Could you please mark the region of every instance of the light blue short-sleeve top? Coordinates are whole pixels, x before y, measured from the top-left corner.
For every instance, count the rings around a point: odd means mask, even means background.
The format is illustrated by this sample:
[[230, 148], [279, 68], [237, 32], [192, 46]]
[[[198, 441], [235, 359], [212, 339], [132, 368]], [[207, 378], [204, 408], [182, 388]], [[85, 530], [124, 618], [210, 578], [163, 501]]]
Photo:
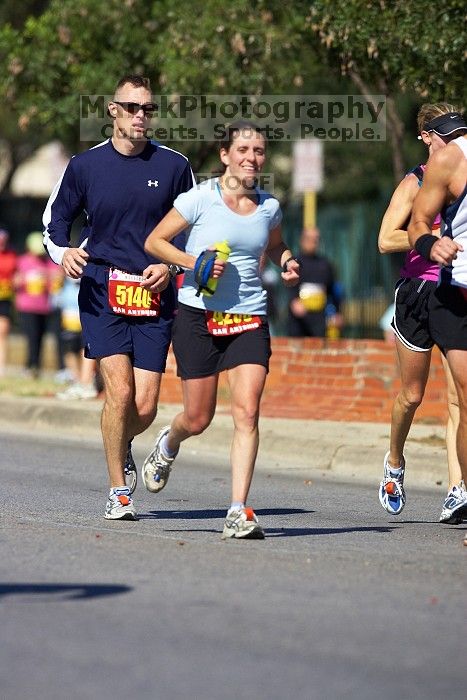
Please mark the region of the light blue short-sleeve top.
[[270, 231], [281, 223], [282, 215], [278, 200], [268, 193], [257, 187], [258, 205], [255, 211], [248, 215], [240, 215], [234, 212], [224, 203], [217, 177], [205, 181], [177, 197], [173, 206], [189, 224], [186, 246], [186, 252], [196, 257], [203, 251], [218, 242], [226, 240], [231, 250], [224, 274], [219, 279], [215, 294], [211, 298], [203, 295], [196, 296], [197, 288], [192, 269], [186, 271], [183, 285], [179, 292], [179, 302], [200, 309], [248, 314], [266, 315], [266, 292], [262, 287], [259, 269], [260, 258], [268, 244]]

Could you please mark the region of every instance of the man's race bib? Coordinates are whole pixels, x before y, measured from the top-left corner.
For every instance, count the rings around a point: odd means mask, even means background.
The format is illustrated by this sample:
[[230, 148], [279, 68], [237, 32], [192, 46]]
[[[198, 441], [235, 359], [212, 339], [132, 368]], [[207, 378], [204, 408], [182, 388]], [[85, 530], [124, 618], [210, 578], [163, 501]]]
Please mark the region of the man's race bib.
[[220, 336], [226, 336], [233, 335], [256, 329], [261, 326], [261, 320], [260, 316], [253, 316], [245, 314], [240, 314], [216, 311], [206, 311], [206, 319], [208, 331], [211, 335]]
[[305, 308], [309, 312], [319, 312], [323, 311], [326, 305], [326, 289], [322, 284], [308, 283], [304, 283], [300, 285], [299, 292], [299, 296]]
[[109, 272], [108, 289], [108, 297], [109, 303], [114, 313], [132, 316], [159, 316], [160, 312], [160, 294], [148, 290], [140, 286], [144, 277], [111, 268]]

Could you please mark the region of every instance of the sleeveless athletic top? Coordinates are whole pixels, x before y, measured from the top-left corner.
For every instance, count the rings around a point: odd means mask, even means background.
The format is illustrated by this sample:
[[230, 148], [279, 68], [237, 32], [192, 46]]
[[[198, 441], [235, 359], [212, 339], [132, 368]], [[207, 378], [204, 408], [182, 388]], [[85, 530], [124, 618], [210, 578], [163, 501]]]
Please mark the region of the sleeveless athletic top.
[[[441, 282], [464, 287], [467, 287], [467, 183], [462, 193], [454, 202], [443, 208], [442, 217], [445, 224], [445, 228], [443, 235], [449, 236], [464, 247], [464, 251], [458, 254], [457, 259], [453, 261], [452, 265], [441, 270]], [[466, 159], [467, 157], [467, 140], [463, 135], [450, 142], [457, 145], [462, 151]]]
[[[439, 268], [438, 264], [427, 260], [421, 256], [412, 248], [406, 255], [404, 264], [400, 271], [400, 276], [404, 278], [417, 278], [437, 282], [439, 275]], [[422, 185], [424, 172], [427, 165], [421, 163], [406, 174], [408, 175], [413, 174], [417, 177], [419, 187]], [[438, 214], [433, 224], [433, 230], [439, 229], [441, 221], [440, 215]]]

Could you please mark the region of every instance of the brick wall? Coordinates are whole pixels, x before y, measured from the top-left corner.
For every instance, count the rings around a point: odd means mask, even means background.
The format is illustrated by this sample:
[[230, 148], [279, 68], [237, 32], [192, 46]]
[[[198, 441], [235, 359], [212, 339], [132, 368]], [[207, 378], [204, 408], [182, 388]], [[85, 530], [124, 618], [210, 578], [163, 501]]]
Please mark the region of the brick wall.
[[[298, 339], [281, 337], [272, 339], [272, 355], [269, 374], [262, 402], [262, 415], [272, 417], [389, 422], [392, 403], [399, 388], [396, 354], [394, 346], [382, 340], [346, 340]], [[435, 347], [432, 354], [432, 366], [424, 400], [416, 415], [416, 422], [443, 424], [447, 421], [445, 378], [439, 352]], [[174, 358], [170, 351], [161, 393], [161, 403], [182, 403], [182, 396]], [[15, 365], [23, 365], [25, 356], [25, 340], [19, 336], [9, 336], [9, 363]], [[229, 395], [225, 372], [220, 375], [218, 407], [222, 411], [228, 411]], [[44, 366], [54, 368], [53, 339], [47, 337]]]
[[[263, 396], [261, 412], [263, 416], [289, 418], [389, 422], [393, 400], [400, 386], [395, 347], [382, 340], [336, 340], [280, 338], [273, 338], [270, 371]], [[435, 424], [446, 423], [447, 417], [445, 378], [439, 351], [434, 348], [430, 376], [423, 402], [416, 413], [416, 421]], [[170, 352], [161, 393], [161, 402], [168, 403], [182, 401], [179, 381], [176, 376], [175, 360]], [[229, 395], [225, 372], [220, 377], [218, 406], [227, 411]]]

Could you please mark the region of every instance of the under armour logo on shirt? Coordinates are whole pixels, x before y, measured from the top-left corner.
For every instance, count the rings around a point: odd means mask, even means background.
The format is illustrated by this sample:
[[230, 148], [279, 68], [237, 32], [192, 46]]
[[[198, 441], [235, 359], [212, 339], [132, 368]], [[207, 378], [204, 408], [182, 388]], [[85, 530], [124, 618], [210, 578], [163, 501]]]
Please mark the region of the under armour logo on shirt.
[[155, 186], [153, 187], [158, 187], [158, 183], [159, 184], [157, 180], [148, 180], [148, 187]]

